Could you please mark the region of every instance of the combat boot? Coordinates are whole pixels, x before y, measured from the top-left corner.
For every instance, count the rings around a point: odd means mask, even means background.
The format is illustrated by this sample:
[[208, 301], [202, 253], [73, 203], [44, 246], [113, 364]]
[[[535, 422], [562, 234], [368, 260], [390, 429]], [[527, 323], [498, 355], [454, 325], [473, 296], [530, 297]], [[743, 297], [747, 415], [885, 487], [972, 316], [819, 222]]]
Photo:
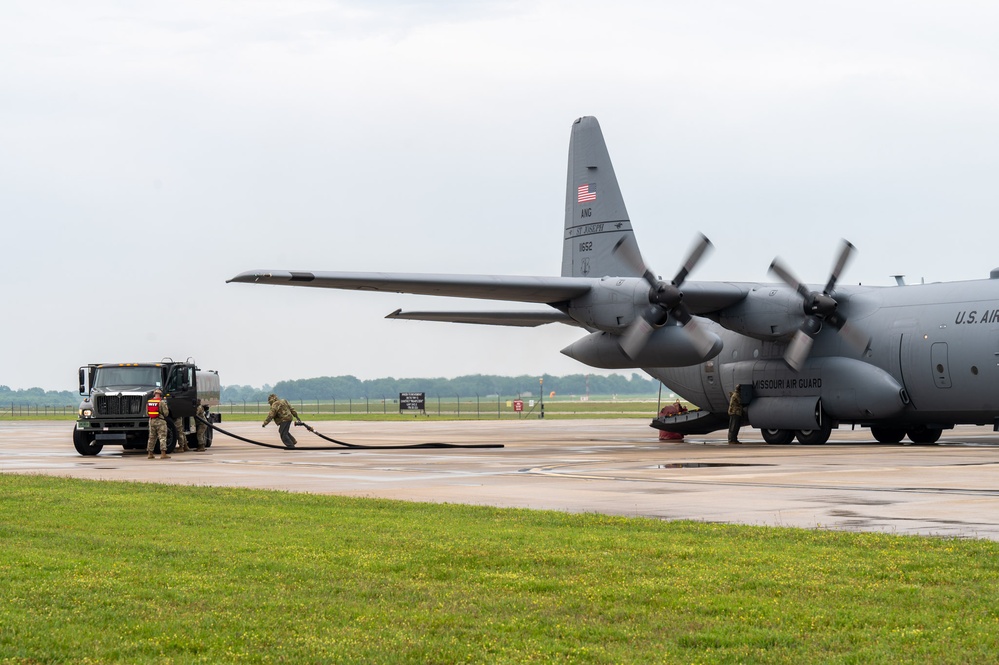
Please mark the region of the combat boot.
[[147, 459], [155, 459], [155, 456], [153, 452], [147, 452]]
[[170, 459], [170, 455], [165, 452], [163, 452], [160, 457], [161, 460]]

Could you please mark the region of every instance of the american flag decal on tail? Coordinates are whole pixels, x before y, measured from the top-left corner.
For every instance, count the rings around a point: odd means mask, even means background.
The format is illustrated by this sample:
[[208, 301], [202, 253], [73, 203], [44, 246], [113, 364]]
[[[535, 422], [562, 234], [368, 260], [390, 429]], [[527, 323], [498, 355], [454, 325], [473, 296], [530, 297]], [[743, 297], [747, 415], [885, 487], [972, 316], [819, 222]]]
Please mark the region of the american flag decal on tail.
[[577, 190], [577, 203], [591, 202], [596, 200], [595, 183], [590, 183], [588, 184], [580, 185]]

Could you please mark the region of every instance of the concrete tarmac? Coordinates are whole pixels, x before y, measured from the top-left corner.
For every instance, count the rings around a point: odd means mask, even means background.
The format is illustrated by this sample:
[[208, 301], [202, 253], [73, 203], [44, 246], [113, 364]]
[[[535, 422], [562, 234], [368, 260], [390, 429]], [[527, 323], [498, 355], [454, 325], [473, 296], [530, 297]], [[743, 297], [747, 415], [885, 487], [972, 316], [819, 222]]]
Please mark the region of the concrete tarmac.
[[[318, 432], [354, 444], [399, 445], [435, 442], [505, 445], [496, 449], [310, 450], [306, 447], [331, 445], [297, 426], [298, 450], [262, 448], [217, 433], [209, 451], [176, 454], [169, 460], [147, 460], [145, 453], [108, 445], [97, 457], [79, 456], [72, 445], [73, 422], [0, 422], [0, 472], [57, 475], [89, 479], [253, 488], [370, 497], [733, 523], [999, 540], [999, 435], [989, 428], [964, 426], [945, 432], [938, 446], [877, 445], [866, 430], [837, 430], [826, 446], [766, 445], [757, 430], [743, 429], [741, 445], [727, 445], [724, 431], [679, 442], [661, 441], [646, 420], [545, 420], [441, 422], [416, 419], [411, 422], [315, 422]], [[244, 437], [279, 446], [277, 427], [262, 429], [258, 423], [220, 423], [223, 428]]]

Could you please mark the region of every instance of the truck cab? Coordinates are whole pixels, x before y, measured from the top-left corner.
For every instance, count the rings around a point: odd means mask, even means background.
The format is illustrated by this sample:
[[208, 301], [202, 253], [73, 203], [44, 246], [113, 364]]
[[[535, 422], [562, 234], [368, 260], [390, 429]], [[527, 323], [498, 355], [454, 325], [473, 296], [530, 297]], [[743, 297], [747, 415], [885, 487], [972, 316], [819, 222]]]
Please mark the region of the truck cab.
[[[107, 445], [120, 445], [125, 449], [145, 450], [148, 437], [148, 420], [145, 406], [155, 388], [162, 389], [169, 409], [167, 453], [173, 452], [179, 437], [191, 434], [195, 427], [195, 410], [199, 399], [204, 406], [209, 422], [217, 422], [222, 419], [210, 409], [220, 401], [220, 384], [217, 371], [201, 371], [193, 361], [175, 362], [167, 358], [157, 363], [107, 363], [91, 364], [79, 368], [79, 390], [84, 398], [80, 406], [73, 437], [76, 450], [82, 455], [96, 455]], [[181, 432], [174, 431], [173, 418], [184, 418]], [[208, 429], [206, 444], [210, 446], [212, 430]]]

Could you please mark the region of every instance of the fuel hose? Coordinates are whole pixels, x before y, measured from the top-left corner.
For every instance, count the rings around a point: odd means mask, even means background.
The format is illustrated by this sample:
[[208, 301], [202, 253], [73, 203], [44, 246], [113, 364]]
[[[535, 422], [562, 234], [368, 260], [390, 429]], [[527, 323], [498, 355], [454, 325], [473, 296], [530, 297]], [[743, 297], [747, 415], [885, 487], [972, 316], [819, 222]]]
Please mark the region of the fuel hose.
[[299, 420], [295, 424], [303, 426], [309, 431], [319, 437], [336, 445], [333, 446], [322, 446], [292, 447], [256, 441], [225, 430], [213, 423], [196, 415], [197, 420], [205, 424], [213, 430], [235, 439], [254, 445], [276, 449], [296, 451], [301, 450], [340, 450], [344, 449], [385, 450], [420, 449], [470, 449], [503, 448], [505, 444], [461, 444], [438, 442], [434, 442], [400, 445], [373, 445], [353, 444], [328, 437], [317, 431], [311, 426]]

